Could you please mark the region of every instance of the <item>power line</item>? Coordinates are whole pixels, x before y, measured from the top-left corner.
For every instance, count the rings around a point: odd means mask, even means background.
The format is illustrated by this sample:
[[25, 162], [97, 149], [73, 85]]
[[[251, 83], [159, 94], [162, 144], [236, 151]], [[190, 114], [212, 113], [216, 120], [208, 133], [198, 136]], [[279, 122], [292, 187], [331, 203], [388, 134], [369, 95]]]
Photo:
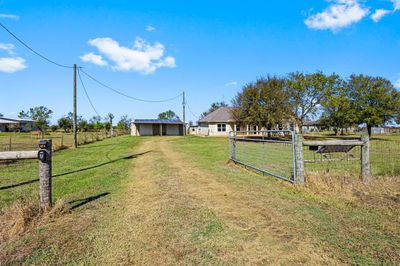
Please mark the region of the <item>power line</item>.
[[99, 116], [100, 116], [95, 107], [94, 106], [93, 102], [91, 100], [82, 79], [80, 74], [80, 70], [78, 67], [78, 76], [79, 78], [85, 93], [88, 100], [95, 113]]
[[189, 111], [195, 118], [199, 120], [201, 118], [199, 116], [195, 115], [193, 111], [191, 110], [190, 106], [187, 102], [186, 100], [186, 106], [187, 106]]
[[68, 66], [66, 65], [60, 64], [50, 59], [36, 51], [23, 41], [19, 38], [13, 33], [5, 26], [1, 23], [0, 22], [0, 26], [5, 30], [13, 37], [24, 46], [32, 52], [43, 59], [51, 63], [60, 67], [67, 68], [73, 68], [72, 66]]
[[182, 92], [178, 95], [171, 98], [160, 100], [149, 100], [137, 98], [126, 94], [111, 87], [105, 84], [87, 73], [83, 70], [81, 69], [80, 71], [88, 77], [100, 85], [118, 94], [131, 99], [134, 100], [143, 102], [154, 103], [158, 103], [171, 101], [176, 99], [182, 96]]

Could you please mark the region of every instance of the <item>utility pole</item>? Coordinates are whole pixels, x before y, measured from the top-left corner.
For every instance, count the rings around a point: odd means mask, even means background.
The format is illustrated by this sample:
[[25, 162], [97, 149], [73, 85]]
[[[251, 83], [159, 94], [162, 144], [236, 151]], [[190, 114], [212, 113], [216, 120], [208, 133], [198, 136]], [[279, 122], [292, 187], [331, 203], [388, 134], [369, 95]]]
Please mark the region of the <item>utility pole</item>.
[[77, 135], [77, 88], [76, 75], [77, 67], [75, 63], [73, 67], [74, 72], [74, 76], [73, 93], [73, 142], [74, 148], [77, 148], [78, 144]]
[[185, 104], [186, 106], [185, 97], [185, 92], [183, 92], [183, 103], [182, 101], [183, 107], [183, 134], [185, 137], [186, 133], [186, 128], [185, 113]]

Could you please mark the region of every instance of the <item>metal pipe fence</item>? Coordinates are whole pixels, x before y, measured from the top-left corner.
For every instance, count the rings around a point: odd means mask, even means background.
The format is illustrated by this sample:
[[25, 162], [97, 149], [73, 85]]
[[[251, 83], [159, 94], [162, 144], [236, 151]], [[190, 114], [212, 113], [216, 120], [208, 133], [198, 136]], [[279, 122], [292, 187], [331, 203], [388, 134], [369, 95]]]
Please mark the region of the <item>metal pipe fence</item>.
[[[400, 142], [395, 142], [396, 145], [379, 142], [371, 142], [368, 136], [362, 134], [361, 138], [345, 139], [303, 140], [302, 134], [296, 134], [288, 130], [269, 130], [265, 131], [248, 131], [230, 132], [229, 138], [230, 148], [230, 159], [235, 162], [265, 174], [271, 175], [293, 183], [304, 183], [306, 175], [312, 173], [328, 173], [333, 176], [341, 176], [341, 175], [361, 177], [364, 182], [369, 182], [371, 177], [371, 172], [375, 175], [391, 175], [400, 173]], [[383, 158], [390, 157], [386, 162], [380, 162]]]
[[292, 131], [286, 130], [268, 130], [266, 131], [238, 131], [230, 132], [229, 136], [230, 148], [230, 159], [235, 162], [265, 174], [271, 175], [290, 182], [295, 182], [295, 161], [294, 136]]

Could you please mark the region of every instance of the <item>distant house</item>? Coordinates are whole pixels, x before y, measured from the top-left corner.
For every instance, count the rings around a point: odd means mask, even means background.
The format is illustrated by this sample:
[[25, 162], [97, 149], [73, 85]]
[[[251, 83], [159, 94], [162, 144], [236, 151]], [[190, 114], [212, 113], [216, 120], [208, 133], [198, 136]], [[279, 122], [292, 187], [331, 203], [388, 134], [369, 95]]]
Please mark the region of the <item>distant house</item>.
[[184, 124], [181, 120], [177, 119], [168, 120], [152, 119], [135, 119], [131, 125], [131, 135], [134, 136], [182, 136], [184, 132]]
[[324, 129], [320, 121], [304, 121], [302, 127], [302, 132], [305, 133], [315, 132], [319, 132]]
[[37, 128], [35, 125], [35, 121], [30, 119], [9, 118], [5, 117], [0, 117], [0, 132], [12, 132], [16, 131], [25, 132], [29, 132], [33, 130], [36, 130]]
[[400, 127], [392, 126], [383, 126], [381, 127], [372, 127], [371, 131], [373, 135], [374, 134], [391, 134], [400, 133]]
[[216, 110], [212, 112], [198, 121], [198, 126], [194, 126], [189, 128], [189, 134], [195, 135], [212, 136], [228, 136], [230, 131], [257, 131], [263, 129], [256, 126], [243, 125], [235, 119], [232, 113], [235, 107], [221, 107]]

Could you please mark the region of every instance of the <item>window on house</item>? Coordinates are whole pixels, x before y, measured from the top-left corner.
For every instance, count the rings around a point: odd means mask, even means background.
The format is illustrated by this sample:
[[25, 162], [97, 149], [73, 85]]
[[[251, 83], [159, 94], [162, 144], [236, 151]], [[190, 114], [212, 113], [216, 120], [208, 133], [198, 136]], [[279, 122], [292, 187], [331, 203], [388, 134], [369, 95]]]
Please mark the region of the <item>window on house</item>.
[[217, 124], [218, 133], [219, 132], [226, 132], [226, 124]]
[[240, 131], [240, 125], [236, 125], [236, 131]]

